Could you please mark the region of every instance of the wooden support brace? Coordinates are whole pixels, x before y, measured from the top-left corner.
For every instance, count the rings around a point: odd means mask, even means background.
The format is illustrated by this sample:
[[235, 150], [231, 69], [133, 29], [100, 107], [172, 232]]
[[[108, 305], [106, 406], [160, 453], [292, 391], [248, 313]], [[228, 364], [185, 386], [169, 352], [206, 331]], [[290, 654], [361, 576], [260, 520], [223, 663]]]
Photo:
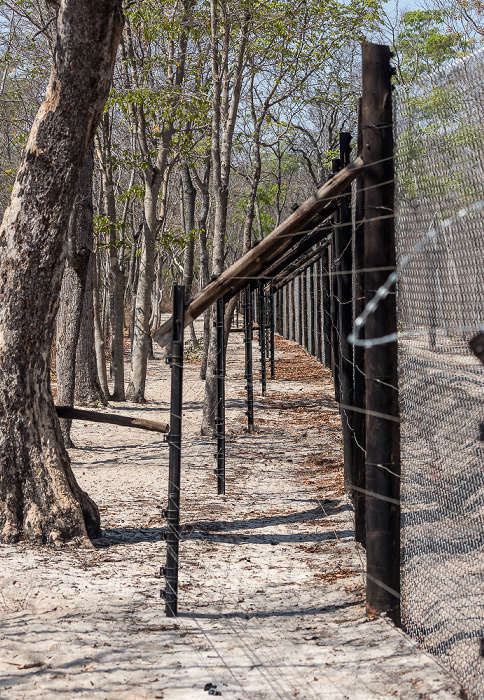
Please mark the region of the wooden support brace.
[[[345, 168], [340, 171], [319, 189], [269, 235], [226, 270], [214, 281], [199, 293], [188, 305], [185, 312], [185, 326], [190, 324], [216, 301], [220, 297], [230, 291], [234, 284], [242, 279], [250, 277], [261, 265], [267, 257], [285, 249], [287, 244], [287, 238], [299, 231], [312, 217], [323, 209], [329, 204], [363, 171], [363, 158], [357, 158]], [[152, 337], [162, 348], [171, 340], [173, 320], [172, 317], [159, 328], [154, 331]]]
[[75, 420], [82, 420], [101, 423], [105, 423], [127, 427], [141, 429], [166, 434], [169, 432], [169, 425], [145, 419], [127, 417], [114, 414], [102, 413], [74, 408], [67, 406], [56, 406], [57, 415], [61, 418]]

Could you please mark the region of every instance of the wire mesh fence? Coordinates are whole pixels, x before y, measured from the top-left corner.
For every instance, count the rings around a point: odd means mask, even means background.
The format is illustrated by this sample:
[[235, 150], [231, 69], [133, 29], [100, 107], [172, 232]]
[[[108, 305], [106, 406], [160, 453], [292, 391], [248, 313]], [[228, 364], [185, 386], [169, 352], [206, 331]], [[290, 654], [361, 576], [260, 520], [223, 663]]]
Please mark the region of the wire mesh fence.
[[449, 70], [433, 74], [418, 84], [399, 90], [396, 106], [397, 182], [396, 239], [399, 260], [410, 254], [410, 260], [399, 272], [398, 290], [400, 403], [402, 415], [402, 611], [405, 628], [427, 649], [440, 656], [454, 670], [473, 697], [481, 697], [484, 684], [483, 646], [484, 628], [484, 452], [480, 424], [483, 419], [484, 367], [469, 350], [468, 341], [482, 326], [484, 319], [484, 256], [482, 250], [484, 215], [477, 206], [475, 213], [468, 213], [483, 196], [484, 130], [484, 55], [481, 51], [466, 60], [457, 62]]

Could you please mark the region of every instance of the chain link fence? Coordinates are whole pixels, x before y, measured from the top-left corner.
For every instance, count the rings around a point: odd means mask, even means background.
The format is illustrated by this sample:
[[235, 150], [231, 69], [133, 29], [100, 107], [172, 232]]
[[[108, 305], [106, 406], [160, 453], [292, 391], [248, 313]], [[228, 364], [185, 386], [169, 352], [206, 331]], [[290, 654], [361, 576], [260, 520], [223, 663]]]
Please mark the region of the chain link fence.
[[395, 113], [397, 157], [396, 244], [399, 261], [409, 258], [400, 268], [398, 287], [399, 346], [398, 352], [401, 417], [402, 499], [402, 611], [404, 628], [427, 650], [437, 655], [454, 671], [471, 697], [483, 698], [484, 675], [484, 435], [480, 425], [484, 418], [484, 366], [471, 353], [467, 342], [484, 324], [484, 256], [482, 238], [484, 214], [479, 205], [483, 197], [484, 167], [484, 52], [479, 52], [414, 85], [398, 88]]

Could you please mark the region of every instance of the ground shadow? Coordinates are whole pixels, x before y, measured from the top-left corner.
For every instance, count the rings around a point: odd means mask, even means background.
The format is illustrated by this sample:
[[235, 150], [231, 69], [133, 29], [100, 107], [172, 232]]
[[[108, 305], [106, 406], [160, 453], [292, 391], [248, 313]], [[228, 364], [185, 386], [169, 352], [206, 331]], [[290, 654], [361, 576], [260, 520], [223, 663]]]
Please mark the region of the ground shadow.
[[[248, 531], [271, 527], [324, 520], [334, 514], [336, 510], [341, 511], [339, 500], [325, 501], [325, 511], [319, 506], [308, 510], [290, 513], [286, 515], [255, 518], [245, 520], [223, 521], [203, 521], [192, 523], [185, 523], [182, 527], [182, 540], [199, 540], [230, 543], [234, 544], [251, 543], [274, 545], [285, 543], [314, 543], [337, 539], [352, 538], [354, 534], [352, 529], [335, 529], [322, 532], [299, 532], [286, 534], [274, 532], [265, 534], [259, 533], [246, 534]], [[143, 542], [155, 542], [163, 540], [167, 529], [166, 527], [150, 527], [146, 528], [112, 528], [103, 530], [103, 537], [92, 541], [96, 547], [106, 547], [124, 544], [135, 544]]]

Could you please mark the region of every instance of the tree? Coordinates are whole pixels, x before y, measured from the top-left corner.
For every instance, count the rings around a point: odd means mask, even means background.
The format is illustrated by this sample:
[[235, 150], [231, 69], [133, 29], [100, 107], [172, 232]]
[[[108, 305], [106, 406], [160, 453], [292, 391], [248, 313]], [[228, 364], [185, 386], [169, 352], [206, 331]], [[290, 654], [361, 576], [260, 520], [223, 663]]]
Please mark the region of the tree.
[[396, 58], [396, 62], [399, 81], [403, 83], [408, 83], [413, 81], [423, 74], [430, 73], [442, 67], [445, 63], [469, 52], [472, 42], [464, 36], [462, 32], [448, 31], [449, 12], [441, 9], [428, 9], [407, 11], [402, 14], [393, 37], [393, 48]]
[[75, 540], [87, 543], [88, 537], [101, 534], [98, 508], [76, 483], [64, 445], [50, 387], [50, 352], [53, 339], [59, 294], [66, 253], [66, 233], [86, 153], [93, 140], [109, 92], [117, 48], [123, 24], [120, 0], [63, 0], [58, 6], [56, 43], [51, 74], [45, 97], [34, 121], [0, 231], [0, 539], [5, 542], [24, 540], [40, 543], [57, 543]]

